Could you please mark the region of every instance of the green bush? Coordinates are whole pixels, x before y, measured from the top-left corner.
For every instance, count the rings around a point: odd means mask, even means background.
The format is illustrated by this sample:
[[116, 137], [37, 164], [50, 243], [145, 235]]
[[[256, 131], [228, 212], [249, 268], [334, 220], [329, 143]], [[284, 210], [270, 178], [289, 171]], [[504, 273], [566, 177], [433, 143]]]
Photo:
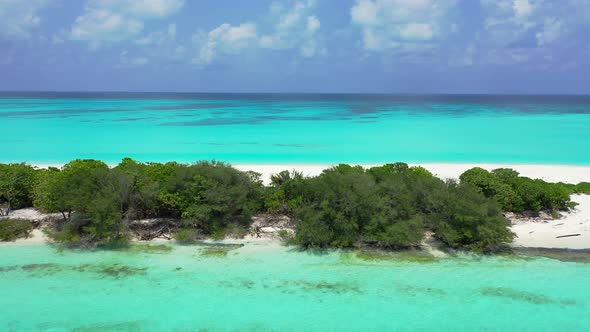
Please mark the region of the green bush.
[[469, 184], [479, 189], [478, 190], [487, 197], [492, 197], [498, 201], [504, 210], [509, 211], [522, 211], [524, 208], [524, 203], [522, 197], [516, 193], [512, 186], [508, 182], [517, 179], [518, 173], [508, 169], [500, 169], [490, 172], [479, 167], [475, 167], [461, 174], [460, 178], [461, 182]]
[[340, 165], [324, 171], [320, 176], [308, 179], [306, 183], [307, 190], [303, 205], [295, 210], [296, 217], [301, 221], [297, 226], [297, 230], [294, 241], [305, 247], [350, 247], [358, 240], [364, 226], [368, 223], [375, 208], [372, 206], [376, 199], [376, 193], [373, 189], [375, 180], [360, 167], [352, 167], [348, 165]]
[[45, 229], [44, 231], [48, 238], [54, 241], [59, 243], [63, 243], [75, 246], [82, 245], [82, 238], [80, 232], [71, 224], [65, 224], [62, 230]]
[[586, 194], [590, 194], [590, 182], [579, 182], [575, 187], [574, 191], [575, 193]]
[[0, 165], [0, 203], [11, 208], [33, 205], [43, 211], [60, 213], [63, 219], [48, 233], [55, 241], [82, 246], [125, 241], [128, 233], [126, 220], [142, 218], [167, 218], [177, 220], [174, 225], [182, 225], [173, 236], [178, 242], [193, 242], [205, 236], [220, 239], [226, 236], [241, 237], [246, 234], [254, 214], [262, 212], [286, 214], [299, 220], [292, 238], [285, 233], [293, 243], [305, 247], [350, 247], [359, 244], [391, 248], [418, 247], [426, 230], [432, 230], [451, 247], [484, 250], [495, 244], [511, 240], [512, 236], [500, 208], [511, 211], [550, 209], [565, 210], [572, 206], [569, 193], [588, 191], [588, 182], [575, 185], [553, 184], [521, 177], [511, 169], [500, 169], [490, 172], [476, 168], [461, 175], [461, 184], [443, 182], [422, 167], [411, 167], [404, 163], [394, 163], [368, 169], [343, 164], [325, 170], [317, 177], [304, 177], [301, 173], [284, 171], [272, 176], [270, 186], [264, 187], [258, 173], [240, 171], [222, 162], [200, 162], [192, 164], [168, 163], [143, 163], [127, 158], [114, 168], [95, 160], [75, 160], [58, 169], [37, 170], [23, 164]]
[[441, 201], [441, 210], [432, 216], [436, 219], [434, 231], [437, 237], [451, 247], [479, 251], [488, 251], [493, 245], [513, 241], [514, 235], [509, 228], [509, 222], [502, 215], [500, 207], [493, 199], [487, 198], [480, 194], [476, 188], [468, 184], [457, 184], [453, 182], [448, 182], [448, 191]]
[[173, 237], [177, 242], [182, 243], [193, 243], [202, 239], [204, 237], [203, 236], [199, 231], [195, 229], [184, 228], [178, 230], [174, 233]]
[[292, 236], [287, 230], [283, 229], [278, 231], [277, 235], [281, 240], [282, 242], [287, 244], [291, 242], [293, 238]]
[[108, 166], [102, 162], [93, 160], [74, 160], [64, 166], [62, 170], [55, 170], [44, 173], [36, 190], [35, 204], [38, 209], [48, 212], [60, 212], [67, 227], [63, 236], [56, 236], [55, 239], [67, 242], [75, 242], [81, 239], [90, 242], [107, 242], [117, 240], [123, 237], [123, 230], [120, 187]]
[[408, 220], [402, 220], [391, 222], [381, 216], [377, 216], [369, 225], [365, 239], [370, 242], [374, 242], [381, 246], [396, 248], [400, 248], [418, 245], [424, 237], [424, 231], [425, 229], [423, 219], [419, 214]]
[[576, 205], [570, 199], [570, 194], [575, 190], [575, 186], [559, 183], [548, 183], [539, 179], [534, 180], [526, 177], [522, 177], [515, 171], [511, 169], [497, 169], [490, 172], [480, 168], [473, 168], [463, 173], [460, 177], [461, 182], [472, 185], [488, 198], [492, 198], [499, 202], [503, 210], [514, 212], [550, 210], [557, 210], [566, 211]]
[[303, 204], [303, 197], [305, 194], [305, 189], [306, 181], [301, 172], [293, 171], [294, 172], [283, 171], [271, 176], [271, 186], [266, 189], [265, 198], [265, 206], [267, 211], [271, 213], [292, 215], [295, 210]]
[[28, 165], [23, 163], [18, 164], [0, 164], [0, 215], [4, 214], [7, 215], [11, 210], [23, 208], [32, 206], [33, 202], [33, 190], [37, 183], [39, 171]]
[[349, 247], [359, 242], [390, 248], [401, 248], [419, 245], [426, 229], [434, 229], [439, 238], [452, 247], [483, 251], [495, 244], [511, 241], [512, 235], [497, 203], [487, 198], [470, 185], [458, 185], [453, 182], [445, 183], [422, 168], [409, 166], [402, 163], [395, 163], [365, 170], [361, 168], [341, 165], [325, 171], [319, 177], [308, 179], [305, 185], [307, 191], [302, 206], [294, 211], [300, 221], [297, 226], [294, 242], [304, 247]]
[[264, 187], [260, 180], [260, 175], [252, 172], [241, 172], [224, 163], [214, 162], [201, 162], [190, 165], [174, 163], [140, 163], [127, 158], [111, 170], [102, 162], [91, 160], [75, 160], [65, 165], [62, 170], [54, 169], [43, 172], [35, 189], [35, 207], [47, 212], [58, 212], [62, 214], [64, 225], [55, 238], [66, 242], [78, 240], [104, 242], [119, 238], [126, 230], [122, 218], [131, 219], [153, 217], [161, 217], [181, 219], [185, 228], [195, 228], [201, 233], [219, 237], [225, 236], [228, 231], [233, 235], [243, 234], [249, 225], [252, 214], [260, 212], [263, 205]]
[[237, 239], [241, 239], [248, 235], [249, 228], [246, 226], [239, 224], [232, 223], [227, 226], [224, 233], [224, 237], [228, 237]]
[[27, 237], [31, 231], [33, 227], [31, 221], [23, 220], [6, 219], [4, 220], [0, 220], [0, 241], [13, 241], [19, 238], [23, 237]]

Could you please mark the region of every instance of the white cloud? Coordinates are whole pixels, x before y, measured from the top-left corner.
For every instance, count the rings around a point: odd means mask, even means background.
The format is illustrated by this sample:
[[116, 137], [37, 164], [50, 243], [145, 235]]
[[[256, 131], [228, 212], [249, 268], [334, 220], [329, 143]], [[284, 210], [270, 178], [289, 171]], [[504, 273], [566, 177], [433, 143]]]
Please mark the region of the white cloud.
[[430, 24], [426, 23], [410, 23], [405, 25], [400, 28], [400, 35], [402, 39], [411, 40], [428, 40], [432, 39], [433, 35], [434, 35], [433, 30]]
[[377, 17], [379, 9], [377, 3], [370, 0], [361, 0], [357, 1], [356, 5], [351, 8], [351, 13], [352, 21], [357, 24], [361, 25], [370, 26], [374, 26], [378, 24], [378, 19]]
[[464, 67], [472, 66], [475, 60], [474, 60], [476, 53], [476, 49], [474, 45], [469, 45], [464, 49], [460, 49], [460, 51], [453, 53], [449, 60], [449, 66]]
[[320, 21], [314, 16], [309, 16], [307, 19], [307, 31], [312, 34], [316, 32], [320, 27]]
[[176, 24], [169, 24], [168, 29], [168, 37], [171, 39], [175, 39], [176, 35]]
[[133, 15], [135, 15], [148, 18], [157, 17], [163, 18], [174, 14], [184, 6], [184, 0], [99, 0], [98, 2], [102, 3], [107, 6], [113, 6], [111, 5], [119, 6], [119, 8]]
[[526, 62], [530, 59], [531, 55], [529, 51], [524, 49], [495, 49], [488, 52], [486, 59], [488, 63], [499, 65], [504, 65], [521, 64]]
[[139, 56], [133, 57], [129, 57], [129, 52], [126, 50], [124, 50], [120, 52], [119, 59], [119, 63], [115, 65], [115, 68], [130, 68], [141, 67], [146, 65], [149, 63], [149, 59], [147, 57]]
[[553, 18], [547, 18], [544, 22], [542, 29], [536, 35], [537, 44], [540, 46], [545, 46], [553, 42], [558, 39], [561, 33], [562, 29], [562, 24], [560, 20]]
[[536, 46], [543, 47], [556, 43], [570, 32], [581, 26], [587, 26], [590, 13], [590, 2], [585, 0], [562, 0], [558, 1], [538, 0], [480, 0], [486, 17], [485, 23], [486, 35], [488, 41], [496, 46], [508, 46], [522, 43], [531, 40], [536, 40]]
[[303, 43], [300, 48], [300, 52], [302, 56], [307, 57], [312, 57], [318, 54], [318, 52], [325, 52], [320, 48], [319, 48], [316, 41], [314, 40], [310, 40]]
[[[539, 14], [542, 7], [540, 3], [533, 5], [527, 0], [481, 0], [482, 7], [486, 16], [484, 25], [490, 42], [496, 45], [512, 44], [524, 36], [537, 25], [536, 19]], [[535, 7], [538, 15], [531, 15]]]
[[[379, 51], [389, 49], [408, 49], [408, 43], [425, 42], [432, 41], [442, 34], [446, 29], [451, 30], [451, 22], [446, 22], [445, 18], [448, 12], [455, 4], [455, 0], [357, 0], [350, 12], [352, 23], [360, 27], [362, 31], [362, 38], [364, 49], [372, 51]], [[421, 47], [413, 47], [419, 49]]]
[[153, 31], [148, 34], [138, 38], [133, 41], [135, 44], [144, 46], [151, 45], [155, 45], [160, 46], [166, 44], [167, 42], [171, 42], [175, 40], [176, 36], [176, 24], [169, 24], [165, 30], [161, 31]]
[[139, 57], [131, 59], [130, 64], [134, 66], [141, 66], [145, 65], [149, 62], [147, 58], [143, 57]]
[[193, 59], [193, 63], [204, 65], [211, 63], [214, 59], [220, 55], [235, 54], [249, 45], [257, 36], [256, 29], [256, 25], [252, 23], [244, 23], [237, 26], [233, 26], [227, 23], [225, 23], [210, 31], [207, 35], [197, 57]]
[[525, 17], [529, 16], [532, 12], [534, 7], [529, 2], [528, 0], [514, 0], [513, 7], [514, 12], [516, 17]]
[[180, 58], [180, 57], [184, 56], [185, 52], [186, 52], [186, 48], [184, 46], [180, 45], [175, 48], [174, 53], [175, 56]]
[[315, 0], [300, 0], [288, 4], [284, 2], [273, 2], [270, 7], [270, 14], [268, 19], [271, 24], [270, 30], [265, 33], [259, 33], [257, 23], [243, 23], [237, 26], [225, 23], [208, 32], [199, 31], [192, 36], [193, 43], [200, 45], [197, 56], [193, 58], [192, 62], [199, 65], [208, 65], [221, 56], [226, 55], [238, 54], [248, 48], [259, 47], [263, 49], [280, 50], [292, 49], [299, 50], [299, 54], [304, 57], [310, 57], [326, 53], [318, 39], [318, 33], [321, 27], [320, 19], [312, 13], [315, 6]]
[[26, 39], [31, 37], [31, 31], [37, 27], [42, 20], [38, 13], [53, 3], [49, 0], [0, 0], [0, 39]]
[[[154, 19], [161, 19], [169, 16], [177, 12], [184, 5], [184, 0], [91, 0], [86, 4], [84, 13], [76, 19], [71, 28], [70, 35], [70, 39], [77, 40], [87, 41], [96, 46], [105, 42], [115, 42], [129, 39], [140, 34], [144, 27], [144, 21]], [[147, 43], [147, 38], [142, 41]], [[175, 26], [173, 29], [175, 35]]]
[[325, 52], [317, 38], [317, 34], [321, 26], [321, 22], [312, 12], [315, 6], [316, 2], [311, 0], [305, 1], [296, 1], [291, 7], [286, 7], [282, 4], [277, 3], [273, 3], [270, 10], [275, 22], [273, 31], [261, 36], [258, 43], [260, 47], [265, 48], [278, 50], [299, 48], [301, 54], [305, 57], [310, 57]]
[[140, 33], [143, 29], [143, 22], [133, 18], [127, 17], [112, 11], [99, 9], [95, 9], [87, 12], [86, 14], [77, 18], [71, 30], [71, 38], [75, 40], [100, 41], [118, 41], [127, 39]]

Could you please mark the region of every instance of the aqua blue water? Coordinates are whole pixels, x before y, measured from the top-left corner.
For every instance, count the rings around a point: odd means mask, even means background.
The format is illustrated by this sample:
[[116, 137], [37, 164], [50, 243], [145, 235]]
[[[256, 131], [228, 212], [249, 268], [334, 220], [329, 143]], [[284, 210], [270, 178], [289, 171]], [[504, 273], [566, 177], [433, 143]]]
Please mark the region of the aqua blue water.
[[[61, 251], [46, 245], [7, 245], [0, 246], [0, 331], [384, 331], [439, 331], [590, 331], [590, 264], [563, 262], [543, 258], [528, 260], [496, 257], [447, 259], [431, 262], [364, 260], [339, 251], [318, 255], [283, 248], [252, 245], [230, 251], [227, 256], [205, 255], [206, 247], [177, 246], [126, 251]], [[6, 93], [0, 94], [0, 162], [61, 163], [77, 158], [94, 158], [113, 163], [127, 156], [144, 161], [189, 161], [214, 159], [237, 163], [284, 163], [476, 162], [542, 163], [590, 165], [590, 97], [524, 96], [405, 96], [363, 95], [297, 95]]]
[[46, 245], [1, 245], [0, 251], [0, 331], [440, 331], [590, 331], [590, 264], [564, 262], [543, 258], [529, 260], [495, 257], [446, 259], [429, 262], [415, 262], [411, 260], [367, 260], [342, 252], [319, 254], [298, 251], [284, 247], [251, 244], [228, 252], [226, 256], [205, 255], [207, 248], [196, 246], [172, 246], [170, 251], [146, 247], [128, 251], [60, 251]]
[[395, 161], [418, 162], [495, 162], [518, 163], [590, 164], [590, 96], [489, 96], [299, 95], [231, 94], [17, 93], [2, 93], [0, 97], [0, 121], [2, 128], [0, 139], [0, 162], [62, 163], [75, 158], [97, 158], [113, 163], [126, 156], [145, 161], [161, 161], [176, 160], [186, 162], [215, 159], [236, 163], [378, 163]]

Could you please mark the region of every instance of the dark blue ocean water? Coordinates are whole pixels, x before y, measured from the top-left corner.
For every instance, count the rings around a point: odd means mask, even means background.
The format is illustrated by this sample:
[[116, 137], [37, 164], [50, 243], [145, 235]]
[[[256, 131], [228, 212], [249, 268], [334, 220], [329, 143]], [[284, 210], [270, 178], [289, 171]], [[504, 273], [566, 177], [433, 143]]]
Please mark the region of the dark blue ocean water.
[[0, 93], [0, 121], [2, 128], [0, 138], [0, 162], [61, 163], [76, 158], [95, 158], [115, 163], [126, 155], [144, 161], [160, 161], [175, 160], [185, 162], [216, 159], [236, 163], [378, 163], [394, 161], [421, 162], [487, 162], [512, 163], [590, 164], [590, 96], [505, 96], [483, 95], [365, 95], [343, 94], [194, 94], [172, 93], [6, 93]]

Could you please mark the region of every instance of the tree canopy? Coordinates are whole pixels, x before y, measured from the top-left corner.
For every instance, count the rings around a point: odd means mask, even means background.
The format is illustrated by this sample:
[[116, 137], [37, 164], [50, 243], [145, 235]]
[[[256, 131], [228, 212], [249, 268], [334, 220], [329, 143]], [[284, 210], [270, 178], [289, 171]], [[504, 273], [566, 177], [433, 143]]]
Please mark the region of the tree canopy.
[[[560, 210], [564, 211], [576, 206], [570, 199], [570, 194], [576, 191], [577, 186], [570, 187], [560, 183], [549, 183], [539, 179], [532, 179], [520, 176], [519, 173], [511, 169], [496, 169], [490, 172], [481, 168], [476, 167], [464, 172], [460, 177], [461, 182], [469, 184], [473, 186], [486, 197], [492, 198], [499, 202], [503, 210], [514, 212], [550, 210]], [[582, 183], [579, 188], [584, 188]]]
[[30, 206], [32, 205], [32, 193], [37, 181], [37, 175], [34, 168], [21, 162], [20, 164], [0, 164], [0, 215], [7, 214], [12, 210]]
[[264, 213], [289, 215], [297, 220], [293, 242], [303, 247], [349, 247], [361, 244], [389, 248], [406, 248], [420, 245], [427, 229], [451, 247], [483, 251], [499, 243], [510, 241], [513, 236], [501, 211], [521, 212], [527, 210], [565, 210], [574, 206], [569, 197], [572, 193], [589, 191], [588, 183], [573, 184], [553, 183], [522, 177], [512, 169], [498, 169], [491, 172], [478, 168], [469, 169], [460, 176], [460, 182], [440, 180], [422, 167], [411, 167], [403, 162], [368, 168], [343, 164], [327, 169], [316, 177], [305, 177], [299, 172], [284, 171], [272, 176], [270, 186], [263, 185], [260, 174], [240, 171], [223, 162], [198, 162], [193, 164], [169, 163], [144, 163], [126, 158], [113, 168], [98, 160], [74, 160], [61, 168], [37, 169], [25, 164], [0, 164], [0, 205], [6, 210], [33, 206], [43, 211], [60, 213], [62, 217], [53, 233], [55, 240], [71, 243], [98, 243], [125, 240], [130, 220], [149, 218], [162, 218], [172, 221], [178, 241], [188, 241], [205, 236], [221, 238], [229, 234], [237, 236], [246, 232], [255, 214]]

